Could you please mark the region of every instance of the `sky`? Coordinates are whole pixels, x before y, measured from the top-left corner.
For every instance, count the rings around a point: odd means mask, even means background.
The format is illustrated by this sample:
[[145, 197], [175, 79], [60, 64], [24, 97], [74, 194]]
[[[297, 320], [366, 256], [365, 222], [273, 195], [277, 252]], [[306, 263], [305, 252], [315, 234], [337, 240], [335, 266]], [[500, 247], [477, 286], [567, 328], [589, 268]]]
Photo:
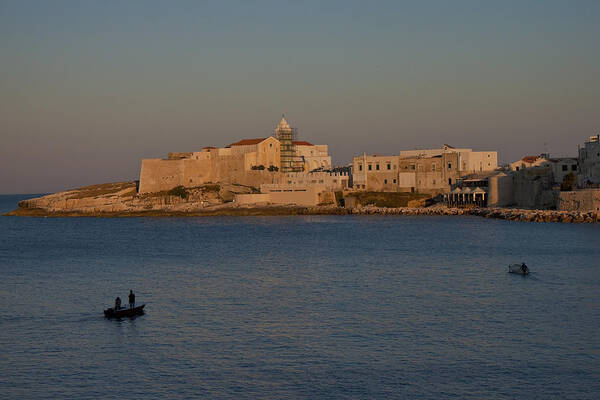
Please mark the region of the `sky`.
[[391, 155], [407, 149], [438, 148], [445, 143], [458, 147], [499, 151], [499, 162], [512, 162], [528, 154], [577, 155], [577, 147], [600, 129], [600, 1], [354, 1], [109, 1], [57, 1], [0, 0], [0, 193], [45, 193], [98, 183], [138, 179], [141, 159], [165, 157], [168, 152], [195, 151], [205, 146], [225, 146], [240, 139], [270, 136], [282, 115], [298, 130], [299, 139], [327, 145], [335, 165], [343, 165], [362, 152]]

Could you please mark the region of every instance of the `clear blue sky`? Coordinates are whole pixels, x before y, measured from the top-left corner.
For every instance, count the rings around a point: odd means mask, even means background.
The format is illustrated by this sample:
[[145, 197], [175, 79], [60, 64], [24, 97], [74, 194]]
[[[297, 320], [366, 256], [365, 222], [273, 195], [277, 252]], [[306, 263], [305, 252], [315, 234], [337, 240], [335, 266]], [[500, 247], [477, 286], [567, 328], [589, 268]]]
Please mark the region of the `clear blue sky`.
[[483, 150], [498, 150], [501, 161], [510, 162], [524, 155], [545, 152], [575, 156], [578, 144], [600, 131], [600, 1], [314, 1], [4, 1], [0, 0], [0, 193], [49, 192], [90, 184], [138, 178], [140, 159], [160, 157], [171, 151], [193, 151], [207, 145], [221, 146], [245, 138], [269, 135], [283, 112], [303, 140], [329, 145], [335, 164], [347, 164], [355, 154], [367, 153], [394, 154], [403, 149], [437, 147], [443, 143]]

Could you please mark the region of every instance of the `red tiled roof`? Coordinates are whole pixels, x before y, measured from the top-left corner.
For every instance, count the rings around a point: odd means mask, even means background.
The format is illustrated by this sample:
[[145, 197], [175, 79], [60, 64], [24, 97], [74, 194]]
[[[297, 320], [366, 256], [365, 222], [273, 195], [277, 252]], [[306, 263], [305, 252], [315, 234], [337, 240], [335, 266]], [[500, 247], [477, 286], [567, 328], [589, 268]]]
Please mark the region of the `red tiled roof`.
[[314, 145], [306, 141], [294, 141], [293, 144], [297, 145], [310, 146], [314, 146]]
[[235, 146], [254, 145], [260, 143], [268, 138], [256, 138], [254, 139], [243, 139], [237, 142], [230, 144], [230, 146]]
[[522, 161], [529, 163], [532, 163], [536, 161], [539, 157], [540, 156], [524, 156], [522, 159]]

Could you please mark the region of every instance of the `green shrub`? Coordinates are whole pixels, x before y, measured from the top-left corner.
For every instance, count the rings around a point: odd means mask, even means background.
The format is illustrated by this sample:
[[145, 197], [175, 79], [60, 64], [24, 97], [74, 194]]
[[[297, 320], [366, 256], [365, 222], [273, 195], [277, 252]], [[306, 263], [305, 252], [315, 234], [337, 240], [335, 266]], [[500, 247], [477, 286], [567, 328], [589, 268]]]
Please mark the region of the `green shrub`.
[[171, 189], [167, 192], [169, 195], [178, 196], [183, 199], [187, 199], [187, 198], [189, 194], [186, 188], [182, 186], [177, 186]]
[[220, 189], [220, 185], [218, 184], [208, 184], [203, 186], [203, 190], [206, 191], [211, 192], [209, 191], [218, 192]]

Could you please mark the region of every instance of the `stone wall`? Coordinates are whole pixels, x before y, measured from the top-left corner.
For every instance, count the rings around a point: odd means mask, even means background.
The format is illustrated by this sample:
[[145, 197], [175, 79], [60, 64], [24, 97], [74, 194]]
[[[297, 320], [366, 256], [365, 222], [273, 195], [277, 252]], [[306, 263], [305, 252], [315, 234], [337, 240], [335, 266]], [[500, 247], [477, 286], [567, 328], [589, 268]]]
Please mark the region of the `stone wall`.
[[600, 211], [600, 189], [585, 189], [581, 190], [560, 192], [559, 195], [557, 208], [560, 210], [569, 211]]
[[235, 183], [258, 188], [263, 183], [278, 183], [280, 179], [279, 173], [266, 170], [253, 170], [247, 169], [247, 157], [254, 157], [254, 153], [239, 153], [239, 154], [197, 159], [193, 158], [181, 159], [143, 159], [140, 174], [140, 182], [139, 193], [147, 193], [165, 191], [169, 190], [177, 186], [194, 187], [207, 183]]

